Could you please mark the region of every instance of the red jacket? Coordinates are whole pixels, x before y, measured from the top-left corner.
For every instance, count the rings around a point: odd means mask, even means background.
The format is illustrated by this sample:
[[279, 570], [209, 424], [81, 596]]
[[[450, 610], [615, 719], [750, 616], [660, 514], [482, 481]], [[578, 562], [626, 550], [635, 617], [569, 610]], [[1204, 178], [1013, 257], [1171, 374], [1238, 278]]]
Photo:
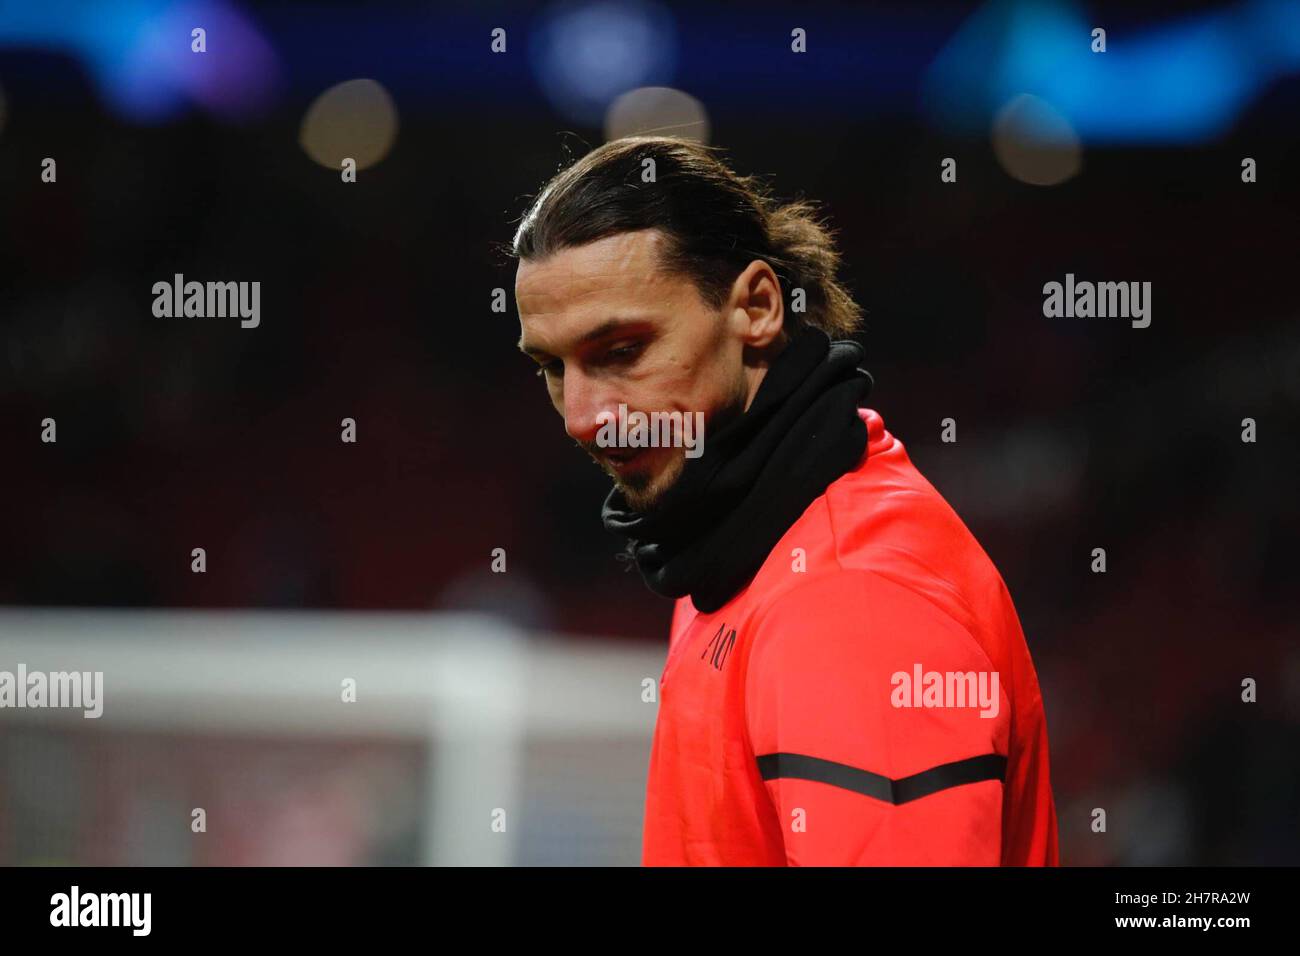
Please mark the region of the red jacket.
[[868, 429], [868, 449], [859, 465], [830, 485], [786, 532], [749, 585], [714, 613], [699, 613], [687, 597], [676, 601], [650, 762], [643, 846], [644, 865], [1058, 865], [1057, 822], [1049, 778], [1047, 727], [1037, 679], [1012, 600], [995, 567], [951, 508], [916, 469], [875, 410], [858, 409]]

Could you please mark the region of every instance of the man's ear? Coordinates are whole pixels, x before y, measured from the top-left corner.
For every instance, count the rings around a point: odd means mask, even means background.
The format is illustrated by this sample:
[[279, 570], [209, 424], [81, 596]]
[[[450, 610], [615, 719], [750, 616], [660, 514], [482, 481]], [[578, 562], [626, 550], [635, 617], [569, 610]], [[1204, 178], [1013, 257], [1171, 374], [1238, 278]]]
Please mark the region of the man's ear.
[[782, 342], [784, 322], [784, 302], [779, 280], [770, 264], [762, 260], [753, 260], [737, 278], [732, 288], [731, 306], [741, 326], [741, 335], [747, 347], [760, 350], [774, 344], [779, 347]]

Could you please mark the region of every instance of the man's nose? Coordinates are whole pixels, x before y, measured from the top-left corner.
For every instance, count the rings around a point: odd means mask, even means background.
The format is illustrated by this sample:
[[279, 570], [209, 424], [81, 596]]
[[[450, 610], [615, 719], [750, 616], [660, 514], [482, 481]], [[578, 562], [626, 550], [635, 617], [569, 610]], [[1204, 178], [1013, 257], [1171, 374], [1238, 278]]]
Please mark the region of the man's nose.
[[617, 404], [607, 390], [597, 383], [578, 375], [566, 375], [564, 382], [564, 412], [566, 432], [573, 440], [586, 445], [594, 444], [605, 420], [601, 413], [606, 412], [610, 416], [617, 416]]

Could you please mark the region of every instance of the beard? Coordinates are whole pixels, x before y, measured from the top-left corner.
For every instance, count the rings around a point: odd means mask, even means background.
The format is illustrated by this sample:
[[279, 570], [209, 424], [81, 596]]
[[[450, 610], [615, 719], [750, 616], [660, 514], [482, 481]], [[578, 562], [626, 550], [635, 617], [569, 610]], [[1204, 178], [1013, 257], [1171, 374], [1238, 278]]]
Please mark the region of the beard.
[[666, 454], [666, 460], [661, 464], [652, 462], [644, 466], [639, 471], [620, 473], [604, 462], [598, 462], [602, 468], [614, 481], [615, 487], [621, 492], [629, 507], [634, 511], [645, 512], [652, 510], [662, 499], [664, 495], [679, 480], [686, 463], [684, 448], [652, 449]]
[[[636, 470], [618, 471], [609, 461], [603, 449], [593, 443], [579, 443], [601, 470], [611, 478], [631, 510], [644, 513], [653, 510], [680, 478], [687, 462], [684, 448], [676, 447], [643, 449], [645, 459]], [[745, 413], [747, 402], [747, 384], [742, 373], [734, 386], [729, 400], [705, 419], [705, 427], [700, 436], [701, 444], [706, 433], [718, 430]]]

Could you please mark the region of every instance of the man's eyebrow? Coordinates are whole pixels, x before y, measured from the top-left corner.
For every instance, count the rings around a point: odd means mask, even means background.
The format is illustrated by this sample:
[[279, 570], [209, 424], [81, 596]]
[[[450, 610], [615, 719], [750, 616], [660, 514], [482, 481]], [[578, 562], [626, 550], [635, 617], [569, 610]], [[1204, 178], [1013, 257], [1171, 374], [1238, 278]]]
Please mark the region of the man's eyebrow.
[[[592, 330], [582, 336], [576, 344], [583, 345], [607, 337], [628, 327], [645, 325], [648, 320], [640, 317], [621, 317], [608, 319]], [[544, 357], [552, 357], [550, 353], [537, 347], [525, 345], [522, 336], [516, 345], [521, 351], [533, 358]]]

